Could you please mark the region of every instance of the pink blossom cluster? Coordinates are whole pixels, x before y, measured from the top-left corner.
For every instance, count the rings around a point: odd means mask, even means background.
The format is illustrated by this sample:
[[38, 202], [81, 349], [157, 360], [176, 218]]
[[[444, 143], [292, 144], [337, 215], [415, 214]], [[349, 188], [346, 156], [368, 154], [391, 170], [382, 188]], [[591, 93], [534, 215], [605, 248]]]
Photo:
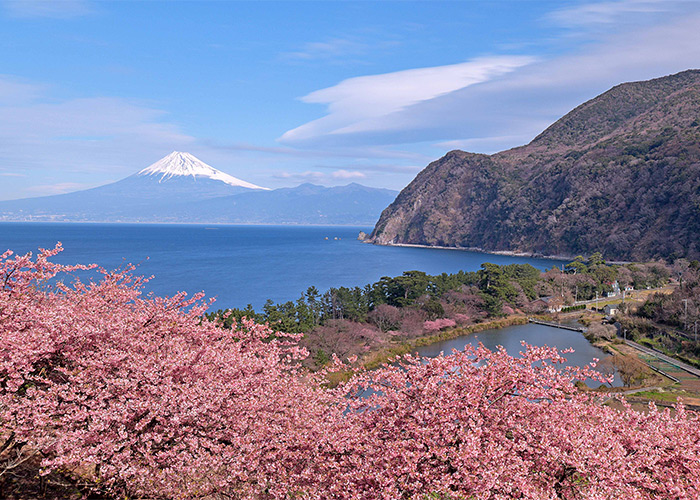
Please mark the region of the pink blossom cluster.
[[459, 324], [463, 324], [469, 322], [472, 318], [468, 315], [460, 313], [458, 313], [454, 315], [454, 320]]
[[431, 332], [435, 332], [441, 330], [445, 328], [452, 327], [456, 326], [456, 322], [454, 319], [446, 318], [440, 318], [431, 321], [429, 320], [424, 322], [423, 327], [426, 331]]
[[[673, 413], [651, 407], [644, 414], [626, 406], [620, 410], [601, 405], [594, 394], [577, 391], [575, 381], [598, 376], [591, 367], [562, 369], [563, 356], [555, 349], [525, 346], [519, 358], [477, 346], [426, 362], [406, 355], [397, 365], [369, 372], [358, 370], [348, 382], [331, 389], [324, 382], [328, 374], [305, 372], [298, 361], [306, 354], [291, 336], [275, 334], [267, 327], [246, 321], [230, 330], [201, 318], [206, 306], [199, 297], [143, 297], [143, 281], [126, 270], [103, 273], [99, 282], [64, 284], [51, 278], [79, 270], [47, 262], [59, 249], [42, 252], [36, 259], [4, 253], [0, 262], [0, 435], [13, 437], [0, 445], [5, 452], [20, 442], [43, 453], [43, 468], [79, 471], [112, 494], [130, 498], [365, 499], [473, 498], [478, 499], [696, 499], [700, 497], [700, 419], [678, 404]], [[336, 360], [335, 369], [348, 369]]]
[[0, 265], [0, 423], [16, 442], [42, 451], [45, 469], [82, 470], [93, 465], [95, 480], [119, 495], [173, 498], [200, 498], [203, 494], [235, 490], [258, 493], [268, 488], [266, 478], [275, 478], [281, 463], [306, 456], [295, 433], [313, 439], [327, 418], [331, 395], [298, 376], [296, 360], [306, 355], [289, 336], [271, 339], [272, 332], [267, 327], [248, 322], [231, 331], [201, 318], [206, 308], [198, 296], [188, 300], [183, 293], [170, 298], [146, 298], [141, 293], [143, 281], [127, 272], [103, 272], [100, 282], [49, 285], [49, 278], [75, 269], [47, 263], [55, 251], [41, 253], [34, 263], [26, 256], [13, 258], [6, 252]]

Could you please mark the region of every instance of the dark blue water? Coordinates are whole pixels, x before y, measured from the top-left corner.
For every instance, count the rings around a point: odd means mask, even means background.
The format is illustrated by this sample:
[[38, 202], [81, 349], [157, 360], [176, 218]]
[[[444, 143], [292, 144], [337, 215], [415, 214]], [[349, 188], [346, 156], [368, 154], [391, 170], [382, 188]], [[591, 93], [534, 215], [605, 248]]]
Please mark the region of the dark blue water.
[[356, 240], [359, 231], [372, 231], [367, 227], [273, 226], [222, 226], [147, 224], [98, 224], [0, 223], [0, 253], [9, 248], [17, 253], [36, 252], [38, 247], [51, 248], [60, 240], [65, 248], [53, 261], [67, 264], [94, 263], [111, 270], [130, 262], [138, 265], [137, 274], [156, 275], [147, 288], [159, 295], [171, 295], [179, 291], [195, 292], [203, 291], [209, 296], [217, 297], [215, 308], [242, 307], [249, 303], [259, 309], [268, 297], [276, 302], [295, 300], [310, 286], [316, 286], [321, 291], [340, 286], [362, 286], [376, 281], [383, 276], [394, 276], [408, 270], [419, 270], [432, 274], [477, 270], [484, 261], [498, 264], [529, 263], [540, 269], [550, 268], [560, 262], [550, 260], [490, 255], [481, 253], [451, 250], [376, 246], [362, 243]]
[[[480, 342], [490, 350], [495, 350], [502, 345], [510, 355], [517, 357], [524, 349], [521, 340], [531, 345], [557, 347], [560, 351], [569, 348], [573, 348], [575, 352], [563, 354], [567, 361], [564, 366], [583, 366], [592, 362], [595, 357], [601, 360], [610, 357], [607, 353], [589, 343], [581, 333], [574, 331], [535, 324], [517, 325], [500, 329], [493, 329], [432, 344], [417, 349], [418, 354], [427, 357], [434, 357], [441, 353], [450, 354], [453, 349], [462, 351], [468, 343], [475, 346]], [[616, 372], [613, 385], [617, 387], [622, 386], [622, 381]], [[589, 380], [588, 385], [592, 387], [599, 387], [601, 383]]]

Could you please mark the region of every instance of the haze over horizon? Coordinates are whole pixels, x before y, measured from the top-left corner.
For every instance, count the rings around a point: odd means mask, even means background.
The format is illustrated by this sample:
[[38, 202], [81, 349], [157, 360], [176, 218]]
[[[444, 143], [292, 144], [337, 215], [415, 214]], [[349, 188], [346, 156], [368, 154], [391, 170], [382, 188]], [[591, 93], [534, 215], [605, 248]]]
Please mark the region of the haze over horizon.
[[526, 143], [570, 109], [619, 83], [657, 77], [700, 66], [700, 2], [665, 0], [490, 2], [101, 2], [69, 0], [59, 2], [0, 1], [0, 42], [4, 55], [0, 86], [0, 200], [64, 193], [106, 184], [126, 177], [174, 151], [188, 151], [221, 171], [254, 184], [275, 188], [310, 182], [325, 185], [355, 183], [401, 190], [430, 161], [453, 149], [490, 153]]

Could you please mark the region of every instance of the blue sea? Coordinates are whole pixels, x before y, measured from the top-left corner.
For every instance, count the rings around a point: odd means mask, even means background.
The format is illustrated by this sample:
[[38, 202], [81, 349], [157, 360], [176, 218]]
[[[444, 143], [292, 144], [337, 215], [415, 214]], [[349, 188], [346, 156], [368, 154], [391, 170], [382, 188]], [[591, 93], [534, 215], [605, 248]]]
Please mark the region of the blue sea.
[[52, 260], [65, 264], [94, 263], [111, 270], [130, 262], [138, 266], [136, 273], [154, 277], [146, 289], [160, 295], [171, 295], [181, 291], [192, 293], [204, 291], [208, 297], [216, 297], [214, 308], [243, 307], [250, 303], [258, 310], [268, 298], [276, 302], [295, 300], [310, 286], [315, 286], [322, 292], [331, 287], [348, 286], [362, 286], [376, 281], [383, 276], [396, 276], [407, 270], [419, 270], [432, 274], [477, 270], [484, 261], [498, 264], [528, 263], [543, 270], [562, 263], [552, 260], [504, 256], [454, 250], [376, 246], [357, 241], [359, 231], [371, 232], [371, 227], [324, 226], [243, 226], [219, 225], [125, 224], [12, 223], [0, 223], [0, 253], [9, 248], [17, 253], [36, 252], [39, 247], [52, 248], [60, 241], [65, 250]]

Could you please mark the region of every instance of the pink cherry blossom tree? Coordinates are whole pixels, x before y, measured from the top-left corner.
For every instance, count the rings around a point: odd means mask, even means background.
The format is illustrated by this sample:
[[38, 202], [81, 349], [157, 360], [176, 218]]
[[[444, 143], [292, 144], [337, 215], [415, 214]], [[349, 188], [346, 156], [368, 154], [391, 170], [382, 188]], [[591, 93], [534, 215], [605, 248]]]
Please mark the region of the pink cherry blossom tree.
[[456, 322], [454, 319], [446, 318], [436, 318], [438, 319], [425, 321], [423, 325], [424, 329], [429, 332], [435, 332], [443, 329], [452, 327], [456, 326]]
[[143, 279], [131, 276], [130, 269], [119, 272], [100, 271], [102, 280], [85, 284], [77, 280], [70, 286], [48, 280], [86, 267], [65, 267], [47, 262], [59, 249], [41, 253], [34, 262], [27, 256], [13, 258], [6, 252], [0, 268], [0, 381], [0, 423], [12, 441], [5, 448], [21, 445], [41, 452], [45, 469], [84, 470], [89, 466], [95, 482], [120, 495], [155, 495], [165, 498], [196, 498], [217, 492], [234, 491], [262, 494], [277, 475], [278, 465], [301, 453], [295, 434], [303, 433], [310, 440], [327, 417], [332, 391], [325, 392], [299, 375], [297, 360], [306, 355], [291, 336], [273, 335], [269, 328], [249, 322], [229, 331], [201, 318], [206, 306], [198, 295], [188, 300], [183, 293], [170, 298], [142, 297]]
[[[400, 367], [390, 366], [370, 373], [358, 373], [346, 388], [353, 393], [372, 394], [364, 400], [350, 399], [347, 419], [324, 446], [324, 454], [314, 462], [317, 477], [328, 478], [315, 498], [371, 498], [371, 492], [381, 491], [384, 499], [422, 498], [429, 493], [437, 498], [509, 499], [514, 498], [546, 499], [697, 498], [700, 493], [700, 420], [678, 405], [674, 414], [651, 407], [648, 413], [637, 412], [626, 405], [622, 411], [601, 405], [598, 395], [579, 391], [574, 382], [591, 377], [602, 379], [591, 367], [562, 369], [563, 356], [555, 349], [526, 346], [520, 357], [511, 357], [502, 349], [495, 352], [467, 345], [466, 350], [426, 361], [407, 356]], [[331, 489], [343, 484], [343, 495]]]
[[[202, 317], [207, 305], [200, 296], [153, 297], [142, 294], [145, 279], [132, 276], [132, 268], [111, 272], [88, 266], [61, 266], [48, 261], [61, 246], [32, 258], [4, 253], [0, 264], [0, 456], [23, 450], [41, 455], [43, 471], [69, 470], [116, 497], [178, 499], [228, 498], [237, 499], [381, 499], [464, 498], [489, 499], [696, 499], [700, 497], [700, 421], [679, 404], [674, 411], [615, 409], [602, 405], [595, 393], [578, 391], [576, 381], [597, 376], [592, 367], [562, 368], [563, 356], [556, 349], [525, 346], [519, 357], [477, 346], [427, 361], [407, 356], [400, 363], [369, 372], [356, 368], [351, 380], [332, 389], [326, 382], [328, 372], [306, 372], [299, 361], [306, 355], [294, 336], [274, 333], [266, 326], [245, 321], [227, 330]], [[73, 273], [91, 268], [100, 275], [100, 280], [65, 282]], [[338, 362], [330, 370], [350, 368]]]

